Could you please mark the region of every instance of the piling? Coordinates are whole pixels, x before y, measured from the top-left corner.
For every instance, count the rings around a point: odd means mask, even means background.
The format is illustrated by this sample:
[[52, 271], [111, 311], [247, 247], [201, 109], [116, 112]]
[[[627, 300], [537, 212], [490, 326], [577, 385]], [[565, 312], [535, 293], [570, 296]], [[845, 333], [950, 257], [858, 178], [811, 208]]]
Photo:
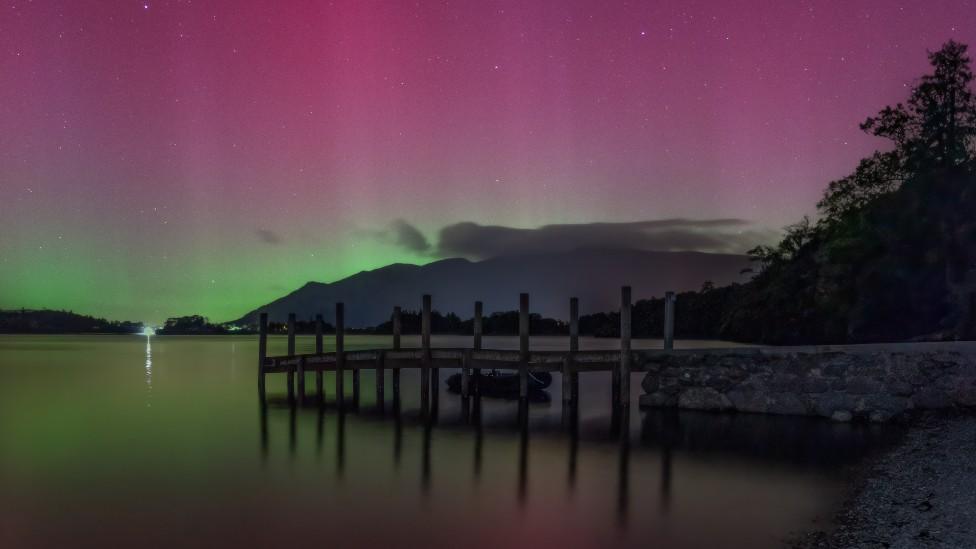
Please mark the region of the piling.
[[306, 358], [303, 356], [299, 358], [297, 366], [298, 388], [298, 396], [299, 400], [303, 405], [306, 397], [305, 384], [305, 374]]
[[664, 350], [673, 350], [674, 338], [674, 310], [676, 298], [674, 291], [667, 291], [665, 298], [665, 309], [664, 336]]
[[265, 368], [264, 364], [267, 356], [267, 343], [268, 321], [268, 313], [262, 312], [259, 316], [259, 333], [258, 352], [259, 356], [258, 373], [258, 387], [260, 396], [263, 402], [265, 395]]
[[[476, 301], [475, 306], [473, 322], [473, 331], [474, 335], [473, 340], [473, 350], [482, 350], [483, 320], [483, 305], [481, 301]], [[478, 385], [481, 375], [481, 369], [473, 370], [472, 375], [474, 386], [474, 390], [476, 394], [479, 390]]]
[[519, 399], [525, 399], [528, 397], [528, 372], [529, 350], [529, 293], [521, 293], [519, 301], [519, 339], [520, 343], [519, 366]]
[[[315, 351], [316, 355], [321, 355], [323, 352], [323, 319], [321, 314], [317, 314], [315, 318]], [[325, 398], [323, 378], [323, 370], [319, 368], [316, 372], [316, 393], [319, 400], [324, 402]]]
[[[475, 308], [473, 320], [473, 349], [477, 350], [481, 348], [482, 326], [482, 303], [476, 300], [474, 308]], [[461, 372], [462, 377], [461, 390], [462, 398], [467, 399], [470, 395], [470, 389], [472, 372], [470, 366], [470, 354], [466, 354], [463, 360]]]
[[336, 398], [340, 411], [344, 404], [344, 367], [345, 363], [344, 346], [344, 303], [336, 303], [335, 308], [335, 322], [336, 334], [335, 338], [336, 356]]
[[570, 302], [570, 354], [568, 358], [569, 364], [570, 384], [570, 400], [575, 403], [578, 403], [579, 393], [579, 374], [575, 366], [574, 354], [579, 351], [579, 301], [577, 297], [571, 297]]
[[574, 297], [570, 299], [570, 326], [569, 330], [570, 338], [570, 354], [566, 356], [561, 365], [562, 399], [564, 403], [570, 402], [572, 398], [572, 390], [573, 370], [572, 355], [578, 348], [578, 299]]
[[[288, 313], [287, 332], [287, 353], [289, 357], [294, 356], [295, 352], [295, 313]], [[294, 400], [294, 369], [289, 366], [287, 376], [287, 386], [288, 398], [290, 402]]]
[[376, 405], [381, 412], [384, 408], [385, 402], [385, 352], [381, 350], [377, 355], [377, 363], [375, 383], [376, 395]]
[[621, 406], [626, 408], [629, 404], [630, 398], [630, 380], [631, 362], [632, 358], [631, 353], [631, 318], [632, 314], [631, 297], [631, 286], [622, 286], [621, 291], [620, 332], [620, 351], [619, 378], [619, 391], [617, 397], [618, 402]]
[[430, 381], [431, 359], [431, 344], [430, 340], [431, 320], [431, 297], [428, 293], [422, 296], [422, 353], [421, 384], [421, 403], [423, 410], [428, 411], [430, 402]]
[[[395, 306], [393, 310], [392, 321], [393, 343], [393, 350], [400, 350], [401, 346], [401, 307]], [[400, 368], [394, 368], [392, 371], [392, 377], [394, 397], [394, 409], [396, 410], [400, 397]]]

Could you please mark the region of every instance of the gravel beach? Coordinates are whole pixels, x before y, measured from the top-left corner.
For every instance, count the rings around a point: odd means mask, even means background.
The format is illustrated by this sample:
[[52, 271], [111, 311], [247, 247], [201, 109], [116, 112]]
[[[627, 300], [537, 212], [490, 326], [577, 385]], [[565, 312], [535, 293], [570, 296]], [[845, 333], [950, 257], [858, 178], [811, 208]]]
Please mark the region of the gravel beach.
[[835, 548], [875, 549], [886, 548], [906, 549], [915, 548], [976, 548], [976, 414], [927, 413], [913, 419], [904, 439], [895, 447], [864, 467], [853, 484], [850, 498], [835, 519], [831, 530], [808, 533], [787, 545], [796, 549]]

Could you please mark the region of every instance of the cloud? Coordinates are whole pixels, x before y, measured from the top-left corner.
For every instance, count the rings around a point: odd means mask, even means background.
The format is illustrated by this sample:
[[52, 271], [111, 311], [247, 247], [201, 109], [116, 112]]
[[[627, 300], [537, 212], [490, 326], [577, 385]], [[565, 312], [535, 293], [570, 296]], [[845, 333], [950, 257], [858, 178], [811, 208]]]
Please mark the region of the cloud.
[[274, 245], [280, 244], [283, 240], [280, 235], [271, 230], [258, 228], [254, 231], [259, 240], [267, 244]]
[[383, 229], [377, 230], [357, 230], [358, 234], [420, 254], [425, 254], [429, 252], [431, 248], [431, 244], [420, 230], [403, 219], [396, 219]]
[[415, 227], [402, 219], [397, 219], [392, 222], [389, 228], [390, 232], [396, 245], [415, 252], [425, 252], [429, 250], [431, 246], [426, 237]]
[[561, 252], [582, 248], [622, 248], [652, 251], [695, 251], [719, 253], [742, 253], [756, 245], [775, 241], [777, 233], [742, 219], [728, 218], [699, 220], [676, 218], [622, 223], [597, 223], [549, 225], [530, 229], [483, 225], [470, 222], [464, 222], [446, 226], [440, 230], [434, 255], [442, 257], [465, 257], [471, 259], [483, 259], [501, 255]]

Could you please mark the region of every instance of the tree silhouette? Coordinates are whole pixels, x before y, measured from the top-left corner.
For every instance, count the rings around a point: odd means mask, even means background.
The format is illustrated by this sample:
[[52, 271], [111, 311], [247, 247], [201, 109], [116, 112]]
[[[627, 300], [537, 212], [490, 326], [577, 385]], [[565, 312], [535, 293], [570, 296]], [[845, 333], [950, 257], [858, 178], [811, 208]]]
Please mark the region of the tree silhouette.
[[949, 40], [940, 50], [928, 54], [934, 72], [922, 77], [914, 87], [907, 102], [885, 107], [877, 115], [868, 118], [859, 126], [867, 133], [893, 141], [894, 149], [888, 152], [877, 152], [869, 158], [863, 159], [853, 174], [830, 184], [818, 205], [823, 225], [828, 227], [846, 220], [861, 211], [876, 198], [893, 192], [907, 179], [919, 173], [961, 165], [973, 159], [976, 145], [976, 99], [969, 88], [973, 75], [965, 44]]

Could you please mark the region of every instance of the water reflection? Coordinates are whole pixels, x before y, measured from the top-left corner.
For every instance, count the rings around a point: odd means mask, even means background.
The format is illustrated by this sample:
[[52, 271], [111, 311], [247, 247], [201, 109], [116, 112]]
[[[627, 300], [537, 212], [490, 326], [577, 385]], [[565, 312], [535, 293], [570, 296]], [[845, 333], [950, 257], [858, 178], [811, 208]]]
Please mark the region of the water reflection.
[[146, 407], [151, 407], [152, 401], [152, 361], [151, 340], [151, 336], [147, 334], [146, 339], [145, 368], [145, 380], [147, 388]]
[[[468, 433], [459, 439], [472, 442], [470, 483], [476, 485], [482, 482], [486, 437], [518, 441], [509, 455], [491, 454], [492, 458], [514, 464], [515, 476], [512, 496], [520, 507], [529, 507], [531, 461], [545, 469], [547, 453], [552, 451], [554, 441], [565, 440], [567, 494], [576, 495], [580, 472], [580, 448], [615, 448], [615, 474], [605, 483], [615, 499], [613, 510], [617, 528], [625, 532], [632, 527], [629, 512], [633, 498], [645, 494], [657, 500], [658, 516], [667, 517], [671, 512], [674, 497], [676, 464], [682, 459], [696, 468], [706, 461], [721, 467], [746, 461], [767, 469], [766, 465], [788, 466], [792, 470], [837, 470], [839, 465], [862, 459], [869, 449], [881, 447], [899, 434], [895, 429], [864, 425], [840, 425], [818, 419], [664, 411], [636, 411], [630, 406], [617, 406], [611, 417], [587, 414], [587, 422], [581, 423], [579, 402], [566, 402], [556, 414], [547, 411], [547, 405], [519, 401], [515, 425], [511, 421], [514, 402], [490, 401], [490, 415], [485, 415], [483, 398], [477, 392], [456, 402], [445, 393], [440, 421], [435, 416], [436, 408], [403, 414], [394, 391], [392, 416], [362, 408], [356, 413], [319, 404], [302, 408], [283, 398], [261, 401], [261, 455], [268, 458], [268, 408], [288, 411], [288, 451], [292, 460], [297, 450], [296, 416], [306, 409], [315, 411], [314, 429], [316, 456], [322, 454], [325, 415], [335, 415], [335, 476], [341, 480], [346, 474], [346, 428], [353, 428], [357, 436], [374, 432], [376, 425], [389, 427], [393, 439], [382, 437], [392, 455], [392, 468], [398, 472], [403, 460], [405, 431], [419, 435], [420, 443], [414, 455], [419, 469], [419, 497], [432, 504], [435, 452], [446, 453], [444, 470], [450, 471], [456, 455], [451, 453], [459, 434]], [[435, 430], [448, 436], [445, 444], [434, 444]], [[457, 483], [456, 472], [442, 475], [440, 465], [437, 474]], [[686, 490], [702, 490], [690, 480]], [[632, 482], [645, 482], [652, 478], [650, 485], [632, 486]], [[514, 447], [501, 443], [498, 448]]]

